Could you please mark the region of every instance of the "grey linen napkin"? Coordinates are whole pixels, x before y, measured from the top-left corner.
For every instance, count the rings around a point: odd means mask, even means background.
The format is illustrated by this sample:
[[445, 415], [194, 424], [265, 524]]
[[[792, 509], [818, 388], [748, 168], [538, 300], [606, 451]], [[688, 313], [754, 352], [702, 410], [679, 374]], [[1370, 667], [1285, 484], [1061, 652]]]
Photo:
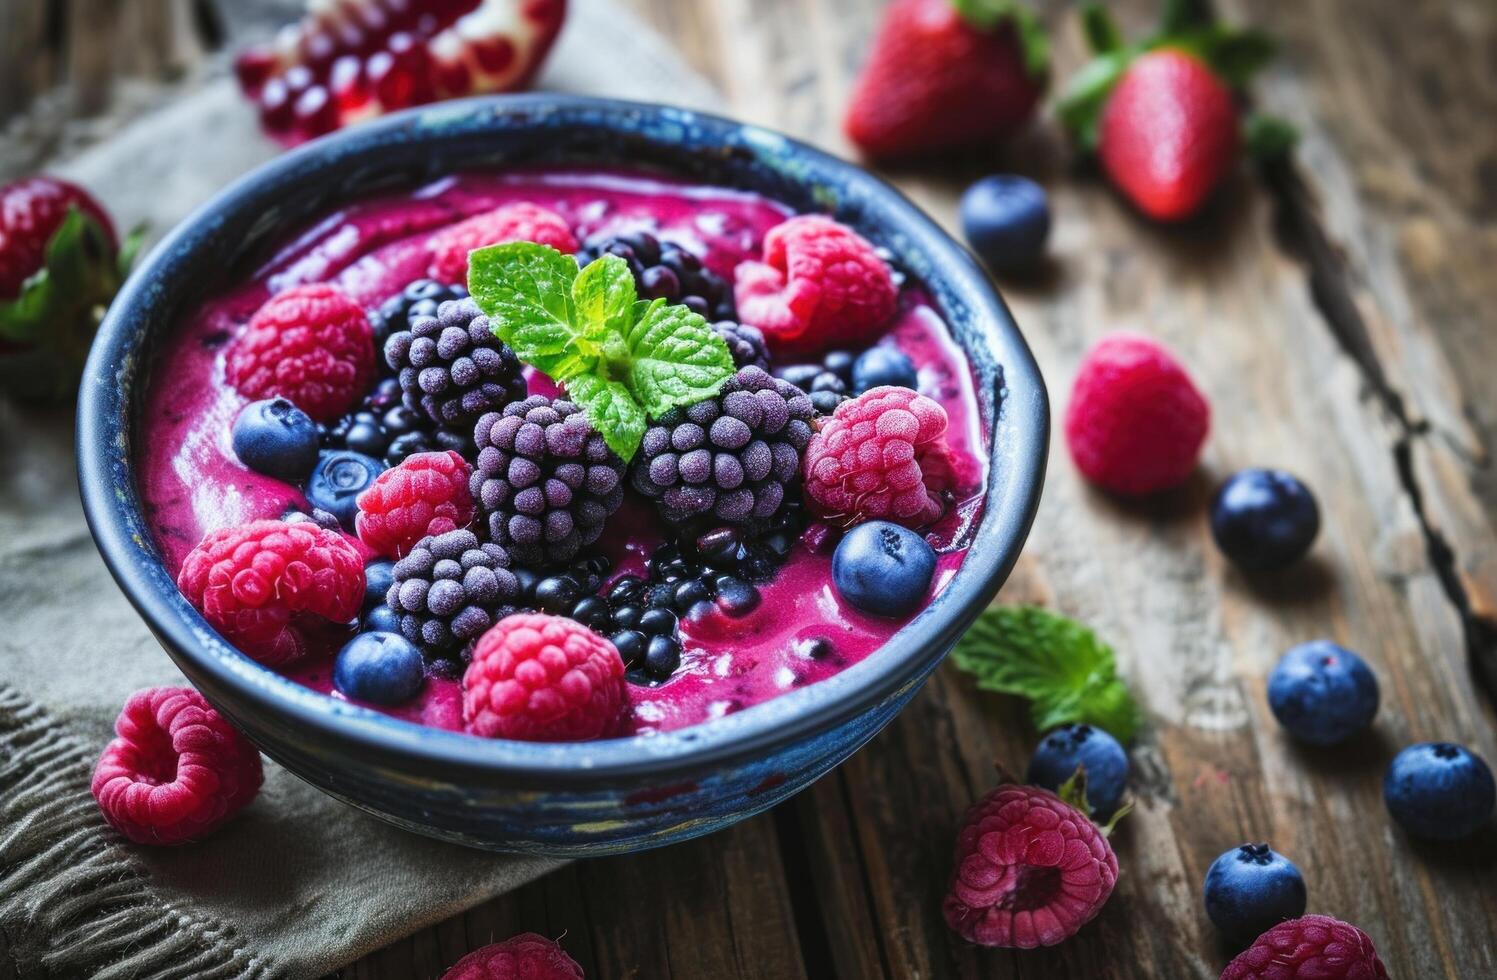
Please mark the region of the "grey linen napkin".
[[[146, 686], [185, 683], [111, 580], [86, 529], [76, 491], [70, 413], [24, 410], [0, 404], [0, 976], [131, 978], [297, 978], [318, 976], [420, 928], [435, 923], [556, 867], [554, 860], [480, 853], [405, 833], [328, 798], [267, 760], [265, 787], [252, 805], [208, 840], [174, 849], [133, 846], [106, 827], [88, 790], [92, 770], [127, 694]], [[51, 169], [93, 188], [126, 227], [145, 219], [160, 233], [233, 178], [273, 155], [228, 80], [219, 80], [134, 125], [106, 143]], [[570, 20], [539, 87], [709, 107], [714, 92], [646, 28], [605, 0], [572, 0]]]

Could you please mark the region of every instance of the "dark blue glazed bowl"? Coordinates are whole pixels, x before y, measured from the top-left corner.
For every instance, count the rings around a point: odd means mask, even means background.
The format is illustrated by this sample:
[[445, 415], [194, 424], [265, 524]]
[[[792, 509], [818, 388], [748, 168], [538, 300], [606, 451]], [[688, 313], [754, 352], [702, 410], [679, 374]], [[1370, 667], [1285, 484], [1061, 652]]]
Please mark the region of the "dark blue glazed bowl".
[[[79, 404], [77, 448], [83, 503], [97, 544], [117, 581], [179, 667], [204, 694], [274, 760], [334, 796], [415, 832], [487, 848], [559, 855], [601, 854], [656, 846], [717, 830], [784, 800], [848, 757], [894, 717], [1001, 586], [1020, 552], [1038, 505], [1048, 445], [1048, 401], [1038, 369], [1007, 309], [971, 256], [899, 193], [855, 166], [763, 129], [670, 107], [532, 95], [468, 100], [407, 112], [312, 143], [271, 162], [226, 189], [167, 236], [133, 274], [102, 325], [85, 372]], [[976, 371], [978, 396], [992, 445], [984, 514], [964, 563], [941, 594], [875, 654], [829, 679], [700, 726], [669, 733], [589, 743], [543, 744], [481, 739], [404, 722], [311, 691], [257, 664], [225, 642], [182, 597], [160, 559], [137, 492], [134, 453], [138, 412], [154, 358], [185, 314], [279, 237], [339, 205], [372, 193], [421, 184], [450, 172], [552, 163], [644, 168], [761, 193], [803, 211], [829, 212], [888, 249], [928, 288]]]

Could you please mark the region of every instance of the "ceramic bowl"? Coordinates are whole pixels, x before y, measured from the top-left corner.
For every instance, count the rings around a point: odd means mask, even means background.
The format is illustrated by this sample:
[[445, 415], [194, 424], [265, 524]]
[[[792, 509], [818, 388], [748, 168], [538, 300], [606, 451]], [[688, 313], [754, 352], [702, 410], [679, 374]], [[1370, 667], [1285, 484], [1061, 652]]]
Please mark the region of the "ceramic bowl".
[[[472, 99], [415, 110], [333, 135], [281, 156], [228, 187], [171, 232], [139, 266], [109, 311], [91, 352], [79, 401], [77, 448], [83, 502], [98, 547], [122, 589], [189, 680], [272, 759], [341, 800], [416, 832], [485, 848], [559, 855], [618, 852], [660, 845], [720, 829], [786, 799], [851, 755], [897, 714], [999, 589], [1019, 554], [1038, 505], [1048, 445], [1048, 405], [1041, 375], [1010, 314], [970, 255], [897, 191], [856, 166], [764, 129], [666, 106], [538, 95]], [[181, 596], [158, 554], [137, 490], [134, 450], [144, 393], [153, 361], [185, 314], [276, 240], [313, 217], [366, 195], [422, 184], [447, 173], [555, 163], [652, 170], [765, 194], [801, 211], [828, 212], [891, 251], [899, 264], [923, 281], [973, 366], [992, 455], [984, 512], [962, 567], [935, 600], [871, 656], [833, 677], [711, 722], [673, 732], [588, 743], [544, 744], [482, 739], [408, 723], [311, 691], [255, 663], [225, 642]]]

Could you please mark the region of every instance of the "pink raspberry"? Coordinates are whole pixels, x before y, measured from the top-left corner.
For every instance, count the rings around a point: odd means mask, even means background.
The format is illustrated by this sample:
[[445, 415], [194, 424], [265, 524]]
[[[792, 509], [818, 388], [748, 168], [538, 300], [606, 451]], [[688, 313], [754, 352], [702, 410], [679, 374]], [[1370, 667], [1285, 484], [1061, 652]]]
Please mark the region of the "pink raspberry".
[[1312, 914], [1279, 923], [1260, 935], [1251, 946], [1230, 962], [1221, 975], [1221, 980], [1387, 980], [1389, 975], [1368, 935], [1353, 925], [1328, 916]]
[[288, 523], [276, 520], [261, 520], [210, 532], [184, 560], [178, 578], [178, 588], [210, 624], [247, 655], [261, 663], [276, 666], [299, 659], [307, 650], [302, 630], [305, 617], [319, 617], [335, 623], [348, 623], [359, 613], [365, 586], [363, 561], [357, 548], [340, 534], [310, 522]]
[[442, 283], [466, 283], [469, 252], [490, 245], [521, 241], [528, 241], [549, 246], [563, 253], [575, 253], [579, 245], [565, 219], [553, 211], [529, 202], [515, 202], [469, 218], [433, 234], [429, 241], [432, 257], [426, 274]]
[[371, 385], [375, 367], [372, 329], [362, 308], [336, 289], [323, 283], [292, 287], [269, 300], [254, 314], [244, 332], [237, 337], [226, 355], [226, 378], [247, 399], [284, 396], [317, 421], [329, 422], [350, 409]]
[[558, 944], [534, 933], [523, 933], [504, 941], [483, 947], [466, 955], [444, 973], [440, 980], [583, 980], [582, 968]]
[[1072, 936], [1098, 913], [1113, 891], [1118, 871], [1117, 859], [1104, 835], [1086, 816], [1045, 789], [1008, 783], [1000, 786], [971, 809], [958, 836], [953, 877], [942, 908], [948, 925], [965, 939], [988, 947], [1029, 948], [1054, 945]]
[[805, 354], [834, 347], [864, 347], [894, 314], [897, 292], [891, 272], [870, 243], [853, 230], [827, 217], [811, 215], [794, 217], [772, 228], [765, 237], [762, 262], [741, 262], [736, 269], [735, 297], [742, 322], [759, 327], [772, 347], [781, 353]]
[[449, 451], [412, 454], [398, 465], [381, 473], [357, 499], [356, 529], [359, 538], [374, 551], [392, 558], [401, 558], [423, 537], [440, 534], [466, 527], [475, 515], [475, 503], [467, 485], [473, 469], [458, 452]]
[[531, 741], [581, 741], [614, 734], [625, 702], [624, 664], [611, 642], [572, 619], [538, 613], [518, 613], [503, 618], [477, 640], [463, 680], [463, 715], [467, 729], [476, 735]]
[[1185, 481], [1194, 469], [1209, 428], [1210, 405], [1169, 351], [1148, 337], [1120, 331], [1102, 339], [1087, 353], [1077, 373], [1065, 419], [1065, 433], [1071, 454], [1083, 476], [1104, 489], [1122, 495], [1141, 495], [1174, 487]]
[[877, 519], [888, 520], [916, 529], [939, 519], [944, 509], [940, 493], [951, 489], [956, 468], [943, 438], [948, 425], [947, 413], [938, 402], [906, 388], [882, 385], [840, 405], [809, 442], [803, 462], [805, 493], [813, 513], [829, 521], [844, 525]]
[[205, 837], [253, 800], [264, 776], [258, 751], [193, 689], [163, 687], [138, 691], [129, 698], [115, 724], [117, 736], [106, 748], [93, 774], [91, 790], [108, 822], [133, 842], [147, 844], [176, 844]]

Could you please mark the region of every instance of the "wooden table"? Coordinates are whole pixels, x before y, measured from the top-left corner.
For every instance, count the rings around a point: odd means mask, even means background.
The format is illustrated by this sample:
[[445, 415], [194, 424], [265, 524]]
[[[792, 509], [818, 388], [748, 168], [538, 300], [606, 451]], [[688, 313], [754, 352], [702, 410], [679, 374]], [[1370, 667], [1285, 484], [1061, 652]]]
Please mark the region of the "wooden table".
[[[1039, 521], [1002, 602], [1039, 602], [1089, 621], [1118, 648], [1123, 673], [1151, 720], [1132, 752], [1138, 808], [1115, 838], [1122, 870], [1117, 892], [1096, 921], [1060, 948], [1029, 952], [975, 950], [953, 940], [938, 911], [963, 810], [994, 783], [993, 760], [1021, 769], [1036, 738], [1018, 701], [982, 694], [948, 666], [869, 747], [793, 801], [724, 833], [658, 852], [581, 862], [381, 951], [343, 971], [346, 978], [433, 977], [468, 949], [525, 929], [561, 937], [592, 978], [1216, 977], [1227, 957], [1201, 911], [1200, 880], [1216, 854], [1246, 840], [1267, 840], [1301, 866], [1314, 910], [1346, 918], [1371, 933], [1394, 978], [1497, 976], [1497, 831], [1457, 847], [1417, 845], [1391, 826], [1380, 800], [1381, 773], [1392, 754], [1412, 740], [1458, 739], [1497, 764], [1497, 535], [1497, 476], [1488, 457], [1497, 429], [1497, 274], [1497, 9], [1483, 0], [1407, 3], [1390, 0], [1230, 0], [1224, 16], [1268, 27], [1284, 41], [1284, 58], [1256, 87], [1262, 103], [1297, 122], [1304, 136], [1293, 171], [1238, 176], [1209, 215], [1186, 228], [1158, 229], [1141, 221], [1070, 155], [1050, 120], [1004, 152], [889, 175], [949, 228], [964, 184], [993, 169], [1032, 173], [1049, 186], [1056, 220], [1050, 266], [1040, 278], [1000, 284], [1046, 373], [1057, 414], [1082, 350], [1109, 329], [1141, 328], [1169, 342], [1211, 395], [1216, 422], [1200, 475], [1181, 491], [1143, 505], [1119, 505], [1082, 485], [1057, 440]], [[628, 0], [726, 93], [734, 113], [846, 153], [836, 125], [881, 0]], [[1326, 525], [1311, 559], [1285, 575], [1249, 580], [1228, 567], [1210, 541], [1204, 513], [1214, 487], [1231, 470], [1263, 463], [1298, 472], [1319, 493]], [[1374, 735], [1340, 751], [1310, 751], [1289, 743], [1266, 709], [1263, 678], [1284, 648], [1323, 635], [1363, 652], [1379, 675], [1384, 699]], [[57, 57], [32, 60], [24, 78], [0, 56], [0, 105], [70, 74], [84, 111], [102, 107], [110, 73], [170, 75], [249, 15], [230, 3], [214, 18], [205, 0], [140, 0], [130, 29], [154, 39], [100, 67], [97, 41], [65, 31]], [[1060, 78], [1084, 57], [1073, 10], [1046, 3]], [[1126, 0], [1118, 13], [1136, 31], [1148, 23], [1150, 3]], [[58, 2], [80, 25], [104, 0]]]

